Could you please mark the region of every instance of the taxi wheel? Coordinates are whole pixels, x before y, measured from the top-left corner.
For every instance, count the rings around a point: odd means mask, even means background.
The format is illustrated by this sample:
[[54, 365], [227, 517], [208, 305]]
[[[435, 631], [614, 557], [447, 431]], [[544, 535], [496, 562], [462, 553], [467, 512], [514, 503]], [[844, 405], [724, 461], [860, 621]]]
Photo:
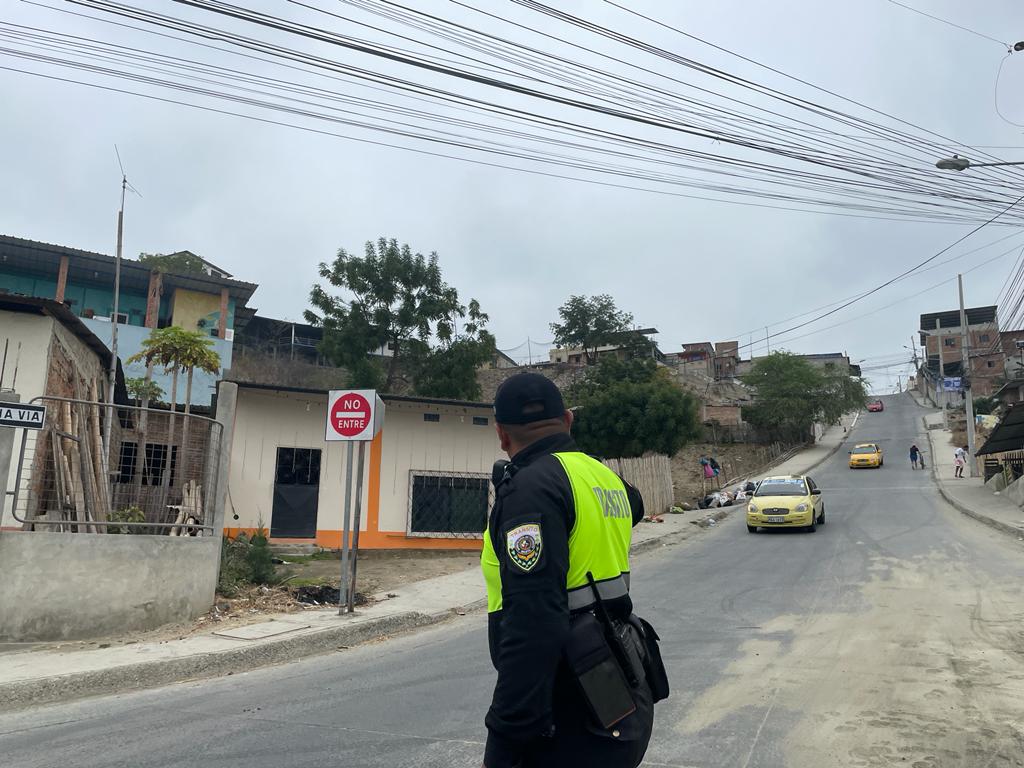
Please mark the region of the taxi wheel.
[[752, 526], [748, 524], [747, 529], [748, 533], [757, 533], [758, 529], [756, 526]]
[[816, 532], [817, 528], [816, 522], [815, 522], [812, 517], [812, 521], [810, 525], [806, 526], [805, 530], [809, 533], [813, 533]]
[[822, 505], [822, 509], [820, 515], [818, 519], [818, 524], [823, 525], [825, 524], [825, 509], [824, 505]]

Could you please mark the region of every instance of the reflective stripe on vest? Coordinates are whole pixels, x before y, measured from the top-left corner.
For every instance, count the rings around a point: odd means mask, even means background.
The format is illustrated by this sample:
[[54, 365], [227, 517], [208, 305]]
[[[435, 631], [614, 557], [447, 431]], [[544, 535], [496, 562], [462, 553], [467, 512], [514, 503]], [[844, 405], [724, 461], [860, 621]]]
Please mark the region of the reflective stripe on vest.
[[[629, 594], [629, 573], [625, 573], [610, 580], [596, 583], [598, 593], [603, 601], [624, 597]], [[585, 585], [568, 591], [568, 607], [571, 612], [589, 607], [595, 603], [594, 592], [590, 584]]]
[[[621, 598], [629, 593], [629, 550], [632, 532], [632, 513], [624, 485], [617, 475], [598, 461], [582, 452], [554, 453], [569, 478], [574, 500], [575, 522], [569, 537], [569, 566], [566, 581], [570, 610], [579, 610], [593, 605], [594, 597], [587, 579], [587, 572], [592, 573], [602, 599]], [[500, 564], [489, 529], [485, 532], [481, 560], [488, 596], [488, 612], [501, 611], [502, 604]], [[500, 544], [504, 545], [503, 531], [496, 531]]]

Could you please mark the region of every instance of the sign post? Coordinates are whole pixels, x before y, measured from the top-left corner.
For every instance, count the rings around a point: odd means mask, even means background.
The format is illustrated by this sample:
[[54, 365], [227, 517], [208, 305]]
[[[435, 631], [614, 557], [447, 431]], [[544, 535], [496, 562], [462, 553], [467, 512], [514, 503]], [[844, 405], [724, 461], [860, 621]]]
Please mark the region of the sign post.
[[[365, 465], [365, 446], [382, 430], [384, 414], [384, 404], [374, 390], [337, 390], [329, 392], [325, 440], [347, 442], [345, 464], [345, 486], [341, 549], [341, 570], [339, 588], [339, 614], [354, 612], [355, 581], [362, 502], [362, 478]], [[359, 443], [359, 458], [356, 478], [355, 519], [354, 530], [351, 525], [353, 466], [353, 443]], [[350, 534], [353, 540], [350, 545]]]

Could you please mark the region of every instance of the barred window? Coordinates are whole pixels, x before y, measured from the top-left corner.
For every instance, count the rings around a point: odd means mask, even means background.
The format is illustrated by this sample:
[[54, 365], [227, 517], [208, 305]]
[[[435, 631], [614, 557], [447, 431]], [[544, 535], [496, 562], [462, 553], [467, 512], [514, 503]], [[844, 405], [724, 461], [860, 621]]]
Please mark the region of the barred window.
[[318, 485], [320, 477], [321, 449], [291, 448], [278, 447], [277, 452], [276, 474], [275, 481], [277, 485]]
[[410, 498], [409, 533], [432, 536], [469, 538], [481, 536], [486, 527], [491, 490], [489, 477], [485, 475], [460, 474], [413, 471], [411, 475]]
[[[161, 485], [164, 468], [167, 463], [167, 457], [168, 445], [159, 443], [147, 443], [145, 461], [143, 465], [142, 485]], [[125, 484], [133, 483], [136, 474], [136, 465], [138, 453], [138, 446], [136, 442], [121, 442], [120, 450], [118, 483]], [[169, 465], [170, 474], [169, 482], [171, 486], [175, 483], [179, 448], [176, 444], [171, 450]]]

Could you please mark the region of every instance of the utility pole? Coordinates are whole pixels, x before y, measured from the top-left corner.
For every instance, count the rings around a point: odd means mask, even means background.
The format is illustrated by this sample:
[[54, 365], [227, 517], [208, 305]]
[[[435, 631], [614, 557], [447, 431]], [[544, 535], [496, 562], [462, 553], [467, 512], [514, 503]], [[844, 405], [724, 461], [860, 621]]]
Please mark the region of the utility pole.
[[971, 477], [977, 477], [977, 464], [975, 456], [975, 429], [971, 377], [969, 349], [970, 341], [964, 299], [962, 274], [958, 274], [958, 279], [960, 311], [962, 367], [961, 379], [965, 403], [969, 468]]
[[947, 428], [947, 422], [946, 403], [942, 402], [945, 391], [945, 374], [943, 354], [943, 341], [940, 330], [940, 318], [936, 317], [935, 333], [937, 342], [939, 365], [939, 372], [936, 399], [938, 406], [942, 409], [943, 419], [943, 427]]
[[128, 183], [122, 167], [122, 188], [120, 206], [117, 221], [117, 233], [113, 303], [113, 310], [111, 318], [111, 354], [108, 381], [108, 389], [106, 395], [107, 405], [104, 424], [103, 441], [103, 471], [106, 483], [110, 484], [110, 446], [113, 416], [113, 400], [116, 381], [116, 374], [118, 358], [117, 348], [120, 278], [123, 243], [123, 220], [125, 196]]
[[913, 355], [915, 382], [915, 387], [920, 391], [921, 380], [923, 377], [921, 368], [918, 363], [916, 348], [917, 341], [913, 335], [911, 337], [911, 350]]
[[768, 327], [765, 327], [766, 338], [767, 354], [769, 355], [771, 354], [770, 343], [770, 339], [768, 329]]

